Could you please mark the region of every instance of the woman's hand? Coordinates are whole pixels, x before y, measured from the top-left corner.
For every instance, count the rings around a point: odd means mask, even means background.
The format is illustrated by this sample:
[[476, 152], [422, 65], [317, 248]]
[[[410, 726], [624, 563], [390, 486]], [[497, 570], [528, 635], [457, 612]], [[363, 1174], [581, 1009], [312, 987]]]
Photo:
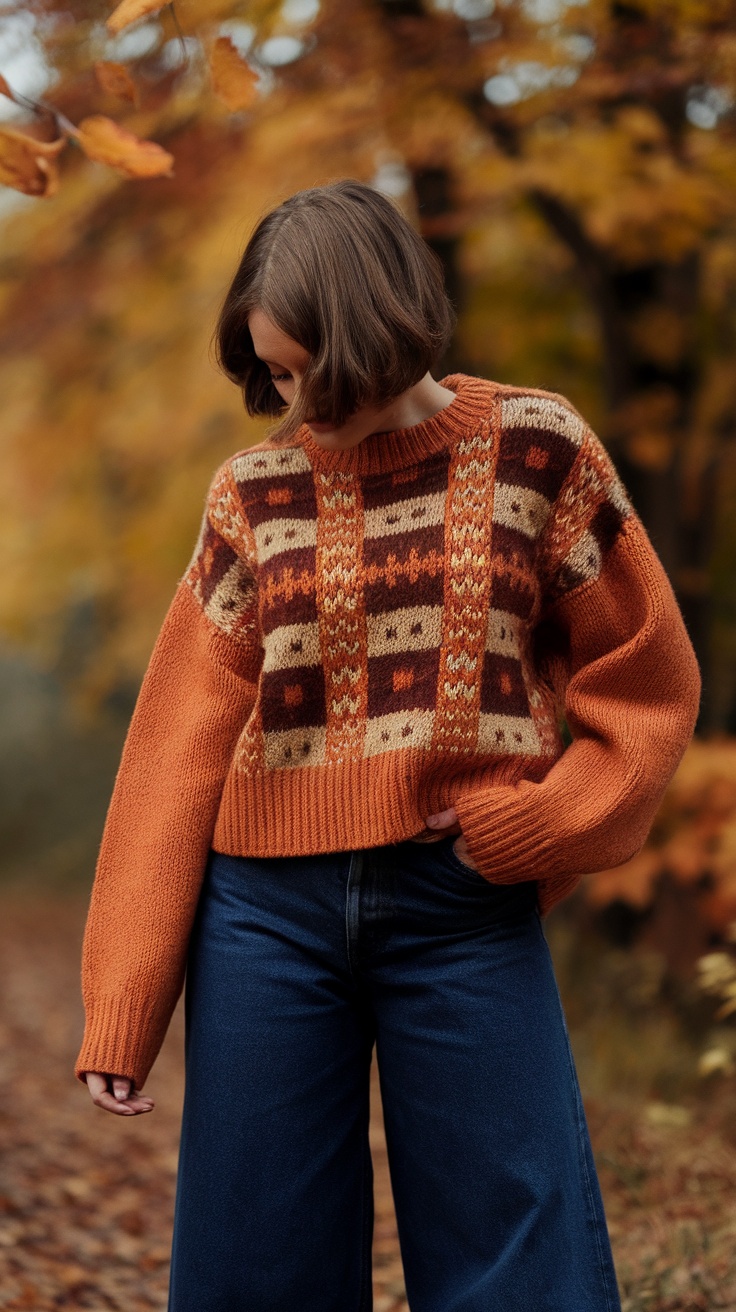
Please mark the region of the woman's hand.
[[120, 1115], [138, 1115], [153, 1110], [155, 1104], [151, 1098], [134, 1089], [132, 1081], [126, 1077], [95, 1072], [86, 1072], [85, 1076], [88, 1089], [94, 1103], [105, 1110]]
[[434, 832], [419, 834], [413, 841], [429, 842], [438, 841], [452, 833], [458, 834], [453, 846], [456, 854], [462, 863], [474, 870], [478, 869], [470, 856], [465, 838], [461, 831], [456, 812], [454, 808], [450, 808], [441, 813], [428, 817], [426, 822], [429, 830]]

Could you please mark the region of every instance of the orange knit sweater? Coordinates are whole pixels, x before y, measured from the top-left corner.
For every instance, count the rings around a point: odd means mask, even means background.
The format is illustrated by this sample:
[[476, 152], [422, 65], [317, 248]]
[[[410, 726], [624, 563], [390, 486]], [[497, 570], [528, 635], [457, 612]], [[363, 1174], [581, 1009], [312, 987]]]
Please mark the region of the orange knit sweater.
[[[303, 428], [287, 447], [264, 442], [231, 456], [214, 475], [195, 552], [176, 590], [152, 654], [128, 732], [105, 826], [84, 937], [82, 975], [87, 1027], [75, 1069], [119, 1073], [144, 1085], [183, 985], [187, 946], [209, 849], [239, 855], [300, 855], [389, 844], [421, 833], [427, 816], [454, 805], [474, 863], [491, 882], [536, 879], [543, 916], [587, 873], [623, 862], [642, 846], [662, 795], [692, 733], [701, 689], [695, 656], [663, 568], [601, 442], [567, 399], [557, 394], [454, 374], [441, 382], [457, 394], [446, 410], [411, 428], [372, 435], [349, 451], [326, 451]], [[566, 749], [560, 732], [563, 715], [573, 740]]]

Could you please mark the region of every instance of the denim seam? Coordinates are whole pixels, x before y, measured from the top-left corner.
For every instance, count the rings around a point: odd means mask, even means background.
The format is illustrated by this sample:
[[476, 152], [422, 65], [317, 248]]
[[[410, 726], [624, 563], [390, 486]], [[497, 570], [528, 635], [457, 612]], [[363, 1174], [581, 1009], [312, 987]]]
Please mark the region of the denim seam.
[[361, 1224], [361, 1267], [358, 1312], [370, 1312], [372, 1305], [372, 1234], [368, 1233], [372, 1209], [368, 1205], [368, 1184], [372, 1185], [372, 1177], [369, 1178], [368, 1166], [372, 1162], [369, 1139], [370, 1111], [368, 1111], [364, 1125], [362, 1157], [362, 1179], [361, 1202], [362, 1211]]
[[[607, 1312], [620, 1312], [620, 1301], [612, 1301], [607, 1263], [604, 1258], [599, 1227], [601, 1222], [595, 1202], [594, 1193], [583, 1142], [585, 1130], [582, 1100], [578, 1086], [568, 1028], [558, 988], [556, 984], [557, 1001], [563, 1029], [575, 1106], [578, 1153], [588, 1199], [603, 1286], [606, 1302]], [[547, 948], [551, 960], [551, 953], [547, 942]]]
[[353, 902], [359, 894], [360, 878], [362, 870], [363, 855], [361, 851], [351, 851], [346, 888], [345, 921], [346, 943], [346, 951], [349, 974], [354, 980], [356, 974], [351, 943], [351, 936], [354, 925], [354, 919], [352, 915]]
[[[601, 1275], [608, 1312], [617, 1312], [616, 1304], [612, 1302], [609, 1281], [609, 1275], [604, 1257], [601, 1240], [600, 1229], [601, 1220], [597, 1212], [590, 1174], [582, 1140], [584, 1129], [582, 1118], [582, 1110], [580, 1094], [575, 1084], [574, 1091], [576, 1107], [578, 1150], [583, 1174], [585, 1182], [593, 1225]], [[574, 1074], [573, 1061], [568, 1040], [568, 1059], [572, 1074]]]

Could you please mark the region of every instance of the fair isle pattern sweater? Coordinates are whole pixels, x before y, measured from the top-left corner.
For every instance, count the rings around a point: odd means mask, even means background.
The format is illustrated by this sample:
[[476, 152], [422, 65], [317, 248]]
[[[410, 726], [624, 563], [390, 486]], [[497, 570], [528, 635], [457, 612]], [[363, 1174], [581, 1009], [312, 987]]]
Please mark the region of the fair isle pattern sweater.
[[[453, 374], [441, 383], [457, 394], [449, 406], [418, 426], [372, 435], [348, 451], [326, 451], [304, 427], [286, 447], [263, 442], [228, 459], [213, 477], [195, 550], [162, 625], [131, 721], [105, 825], [85, 932], [82, 974], [87, 1026], [75, 1073], [94, 1070], [130, 1076], [141, 1087], [160, 1046], [183, 983], [187, 945], [209, 850], [242, 856], [285, 856], [380, 846], [420, 835], [428, 816], [454, 805], [473, 861], [490, 882], [536, 881], [543, 916], [588, 873], [623, 862], [639, 848], [693, 730], [700, 693], [697, 665], [670, 584], [603, 446], [577, 410], [561, 395]], [[563, 715], [573, 740], [566, 749], [560, 732]]]

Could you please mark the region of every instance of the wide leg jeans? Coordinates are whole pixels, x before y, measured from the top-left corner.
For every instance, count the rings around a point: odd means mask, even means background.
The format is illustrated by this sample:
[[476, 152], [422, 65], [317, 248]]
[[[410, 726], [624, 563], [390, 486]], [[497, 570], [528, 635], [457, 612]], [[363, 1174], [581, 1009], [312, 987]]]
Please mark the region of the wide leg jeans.
[[251, 858], [210, 853], [189, 949], [185, 992], [186, 1074], [168, 1312], [369, 1312], [371, 1302], [372, 1166], [369, 1148], [369, 1070], [375, 1044], [401, 1252], [411, 1312], [621, 1312], [602, 1200], [563, 1009], [538, 908], [535, 881], [495, 886], [459, 860], [448, 837], [433, 843], [403, 842], [373, 849], [299, 857]]

